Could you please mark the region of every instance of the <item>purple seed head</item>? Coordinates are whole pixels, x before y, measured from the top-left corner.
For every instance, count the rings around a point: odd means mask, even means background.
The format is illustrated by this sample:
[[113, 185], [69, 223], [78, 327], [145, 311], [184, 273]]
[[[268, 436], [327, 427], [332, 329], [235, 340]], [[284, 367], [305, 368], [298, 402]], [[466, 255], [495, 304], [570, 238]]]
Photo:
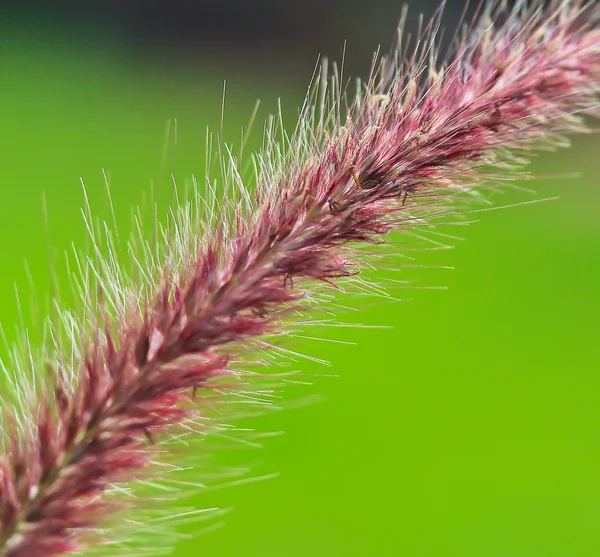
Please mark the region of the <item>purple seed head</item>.
[[445, 57], [438, 50], [439, 15], [418, 35], [418, 47], [408, 53], [402, 38], [389, 58], [378, 61], [368, 82], [360, 85], [353, 100], [344, 93], [337, 73], [328, 81], [325, 67], [310, 89], [294, 133], [277, 141], [278, 123], [266, 126], [264, 149], [255, 157], [256, 187], [252, 194], [242, 181], [233, 156], [226, 155], [222, 177], [229, 189], [219, 210], [201, 196], [181, 207], [165, 231], [160, 259], [144, 243], [131, 243], [144, 270], [137, 285], [108, 260], [96, 263], [101, 299], [94, 299], [85, 280], [81, 282], [86, 310], [80, 321], [64, 313], [62, 326], [70, 331], [69, 342], [54, 337], [42, 386], [22, 388], [24, 408], [4, 411], [4, 455], [0, 460], [0, 557], [47, 557], [71, 553], [103, 539], [93, 531], [127, 500], [107, 496], [107, 492], [153, 473], [159, 444], [182, 422], [209, 415], [251, 346], [259, 349], [266, 335], [280, 333], [290, 312], [307, 303], [310, 284], [336, 285], [360, 270], [360, 257], [355, 247], [381, 242], [390, 230], [408, 233], [459, 212], [479, 188], [496, 186], [521, 166], [519, 156], [537, 147], [559, 145], [563, 134], [585, 131], [582, 114], [597, 112], [600, 77], [600, 37], [598, 4], [577, 0], [534, 2], [509, 9], [504, 1], [483, 3], [478, 19], [465, 28]]

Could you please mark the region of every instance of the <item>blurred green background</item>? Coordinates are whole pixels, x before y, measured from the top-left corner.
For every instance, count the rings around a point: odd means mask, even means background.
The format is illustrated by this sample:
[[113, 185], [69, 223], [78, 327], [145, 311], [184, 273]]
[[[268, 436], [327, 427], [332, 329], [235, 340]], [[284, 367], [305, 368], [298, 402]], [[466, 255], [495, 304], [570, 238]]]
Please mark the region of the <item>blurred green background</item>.
[[[595, 556], [600, 554], [600, 391], [599, 296], [600, 252], [598, 139], [593, 136], [575, 139], [572, 149], [539, 156], [528, 170], [547, 177], [529, 183], [538, 193], [510, 192], [497, 200], [501, 205], [560, 195], [560, 200], [480, 214], [480, 223], [459, 230], [465, 239], [452, 250], [418, 255], [419, 263], [454, 266], [456, 270], [419, 270], [420, 284], [449, 286], [449, 291], [400, 291], [413, 300], [389, 305], [367, 304], [358, 315], [349, 311], [341, 320], [393, 328], [347, 328], [307, 333], [358, 343], [354, 346], [306, 341], [297, 345], [303, 352], [332, 361], [332, 369], [302, 360], [301, 371], [315, 375], [312, 386], [290, 389], [289, 397], [324, 394], [325, 402], [287, 410], [243, 424], [264, 431], [284, 430], [286, 435], [266, 441], [262, 450], [243, 449], [218, 456], [223, 463], [252, 463], [252, 475], [280, 472], [277, 479], [207, 493], [191, 501], [199, 507], [233, 507], [220, 530], [179, 542], [173, 555], [272, 556], [329, 556], [404, 555], [414, 557], [506, 557]], [[210, 20], [177, 40], [177, 31], [154, 39], [158, 28], [137, 41], [127, 25], [100, 18], [49, 18], [44, 10], [20, 11], [4, 21], [0, 52], [2, 132], [0, 136], [0, 319], [11, 340], [18, 320], [14, 283], [27, 301], [31, 291], [23, 262], [27, 259], [37, 294], [43, 297], [50, 292], [46, 234], [41, 199], [47, 197], [50, 237], [55, 254], [84, 243], [80, 176], [85, 181], [96, 216], [110, 217], [101, 169], [108, 170], [120, 233], [130, 230], [130, 209], [141, 201], [150, 184], [173, 170], [180, 183], [203, 174], [205, 127], [219, 127], [222, 81], [228, 80], [225, 134], [236, 139], [257, 98], [262, 99], [261, 118], [274, 111], [281, 96], [286, 120], [292, 124], [318, 53], [339, 47], [348, 37], [350, 68], [365, 75], [370, 48], [390, 42], [399, 3], [381, 1], [340, 10], [340, 3], [299, 9], [309, 23], [327, 10], [328, 18], [304, 32], [294, 11], [253, 34], [254, 19]], [[165, 168], [161, 167], [165, 123], [175, 117], [178, 122], [176, 158], [171, 148]], [[227, 42], [242, 28], [250, 38]], [[192, 534], [199, 525], [188, 524], [179, 531]], [[555, 177], [579, 171], [579, 178]], [[210, 41], [201, 33], [213, 28]], [[291, 46], [285, 47], [288, 28]]]

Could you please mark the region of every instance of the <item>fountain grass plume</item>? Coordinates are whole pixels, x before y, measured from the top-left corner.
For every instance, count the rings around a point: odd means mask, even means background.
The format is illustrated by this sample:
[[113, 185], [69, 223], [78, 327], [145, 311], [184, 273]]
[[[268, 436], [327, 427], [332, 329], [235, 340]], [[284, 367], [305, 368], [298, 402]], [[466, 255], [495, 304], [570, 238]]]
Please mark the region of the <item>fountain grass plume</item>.
[[231, 396], [252, 388], [257, 372], [247, 370], [292, 326], [296, 315], [312, 311], [324, 289], [351, 285], [391, 230], [412, 236], [428, 234], [434, 227], [459, 218], [490, 189], [504, 187], [519, 174], [526, 154], [535, 149], [565, 145], [564, 135], [586, 131], [583, 114], [597, 114], [600, 77], [600, 11], [596, 2], [583, 0], [533, 1], [510, 8], [505, 1], [482, 2], [475, 20], [460, 27], [448, 52], [440, 52], [440, 12], [412, 38], [403, 37], [404, 23], [400, 24], [398, 43], [387, 58], [376, 58], [371, 76], [351, 97], [339, 71], [329, 74], [325, 62], [315, 74], [293, 134], [287, 134], [280, 118], [274, 117], [265, 124], [263, 147], [253, 158], [254, 170], [247, 178], [229, 147], [219, 143], [216, 176], [207, 176], [205, 188], [195, 187], [190, 200], [178, 204], [154, 242], [135, 237], [127, 247], [137, 263], [135, 273], [126, 272], [118, 262], [115, 234], [106, 229], [103, 241], [90, 218], [86, 219], [95, 250], [90, 258], [77, 257], [74, 289], [83, 299], [81, 312], [60, 311], [47, 325], [47, 341], [39, 351], [24, 349], [3, 365], [13, 392], [5, 396], [0, 473], [0, 557], [51, 557], [104, 546], [118, 539], [118, 530], [103, 529], [109, 514], [131, 503], [122, 493], [137, 483], [152, 480], [170, 439], [184, 426], [187, 434], [202, 436], [233, 415]]

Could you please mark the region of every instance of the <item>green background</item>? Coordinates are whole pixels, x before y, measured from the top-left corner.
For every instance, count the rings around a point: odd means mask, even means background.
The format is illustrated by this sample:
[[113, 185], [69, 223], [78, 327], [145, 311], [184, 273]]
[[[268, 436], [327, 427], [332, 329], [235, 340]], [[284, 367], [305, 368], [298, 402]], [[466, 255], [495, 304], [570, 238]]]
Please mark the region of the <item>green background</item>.
[[[412, 557], [490, 557], [595, 556], [600, 554], [600, 365], [599, 325], [600, 227], [596, 210], [600, 203], [598, 141], [593, 137], [578, 138], [570, 150], [540, 156], [529, 170], [542, 176], [582, 172], [582, 178], [543, 178], [533, 183], [537, 193], [510, 192], [496, 200], [503, 205], [559, 195], [561, 200], [479, 214], [480, 223], [458, 230], [463, 237], [454, 250], [416, 255], [420, 263], [455, 266], [455, 270], [419, 270], [420, 285], [448, 285], [449, 291], [400, 291], [412, 301], [382, 305], [364, 303], [360, 314], [349, 312], [340, 319], [394, 328], [344, 328], [306, 333], [358, 343], [354, 346], [308, 341], [297, 344], [303, 352], [332, 361], [332, 368], [301, 360], [301, 371], [314, 375], [311, 386], [290, 389], [289, 400], [319, 393], [325, 401], [280, 412], [246, 423], [260, 431], [286, 431], [284, 436], [268, 439], [261, 450], [244, 449], [219, 455], [220, 463], [251, 463], [253, 475], [280, 473], [277, 479], [205, 493], [190, 502], [199, 507], [234, 507], [219, 530], [179, 542], [173, 555], [272, 556], [335, 556], [404, 555]], [[263, 99], [261, 117], [276, 108], [276, 96], [282, 96], [286, 119], [292, 122], [310, 74], [238, 63], [230, 58], [197, 64], [193, 72], [150, 63], [132, 64], [120, 54], [87, 46], [78, 49], [44, 39], [37, 41], [17, 35], [5, 37], [2, 55], [0, 163], [0, 319], [11, 340], [18, 320], [13, 284], [27, 301], [31, 292], [23, 262], [28, 261], [37, 294], [43, 297], [51, 291], [41, 197], [46, 192], [52, 248], [58, 255], [72, 244], [83, 247], [82, 196], [79, 178], [84, 178], [95, 214], [109, 217], [101, 169], [109, 171], [118, 224], [124, 234], [129, 228], [131, 207], [140, 202], [152, 179], [160, 179], [165, 122], [178, 118], [177, 156], [166, 164], [181, 182], [203, 172], [205, 126], [219, 127], [222, 79], [228, 79], [226, 131], [232, 139], [246, 122], [256, 97]], [[180, 532], [192, 533], [206, 524], [180, 526]], [[35, 326], [34, 318], [25, 315], [26, 325]]]

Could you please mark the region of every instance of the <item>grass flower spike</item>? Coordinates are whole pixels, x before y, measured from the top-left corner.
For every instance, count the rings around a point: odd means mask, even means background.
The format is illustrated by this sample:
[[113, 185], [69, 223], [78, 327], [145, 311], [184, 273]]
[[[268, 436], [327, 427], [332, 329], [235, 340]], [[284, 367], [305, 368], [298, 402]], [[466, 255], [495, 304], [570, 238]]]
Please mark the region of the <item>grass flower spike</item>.
[[[3, 404], [3, 455], [0, 460], [0, 557], [46, 557], [68, 554], [113, 541], [119, 533], [99, 530], [110, 512], [129, 503], [114, 494], [115, 489], [152, 476], [163, 442], [184, 421], [210, 431], [211, 425], [201, 418], [227, 415], [227, 393], [248, 377], [243, 370], [245, 359], [267, 348], [267, 335], [277, 335], [288, 326], [298, 308], [308, 312], [319, 288], [342, 285], [362, 269], [365, 246], [381, 243], [390, 230], [411, 235], [458, 216], [487, 188], [502, 187], [519, 172], [524, 154], [535, 148], [561, 146], [564, 134], [586, 131], [582, 115], [597, 113], [600, 84], [600, 37], [598, 4], [584, 0], [534, 1], [509, 8], [505, 1], [484, 3], [474, 23], [463, 25], [448, 53], [439, 52], [439, 15], [414, 38], [401, 36], [390, 57], [376, 60], [371, 77], [350, 97], [338, 71], [329, 79], [325, 65], [313, 81], [294, 132], [288, 136], [277, 118], [266, 124], [263, 149], [254, 156], [254, 173], [246, 181], [237, 160], [224, 144], [219, 152], [220, 181], [226, 193], [220, 201], [196, 188], [191, 201], [180, 204], [159, 237], [162, 248], [157, 252], [153, 243], [134, 239], [129, 247], [139, 263], [139, 274], [126, 274], [114, 260], [112, 235], [107, 234], [105, 259], [94, 253], [94, 267], [81, 261], [75, 285], [82, 293], [85, 305], [80, 313], [63, 312], [48, 325], [48, 341], [40, 352], [18, 354], [5, 365], [14, 388]], [[216, 190], [214, 178], [208, 177], [205, 191]], [[13, 369], [27, 369], [21, 378]]]

